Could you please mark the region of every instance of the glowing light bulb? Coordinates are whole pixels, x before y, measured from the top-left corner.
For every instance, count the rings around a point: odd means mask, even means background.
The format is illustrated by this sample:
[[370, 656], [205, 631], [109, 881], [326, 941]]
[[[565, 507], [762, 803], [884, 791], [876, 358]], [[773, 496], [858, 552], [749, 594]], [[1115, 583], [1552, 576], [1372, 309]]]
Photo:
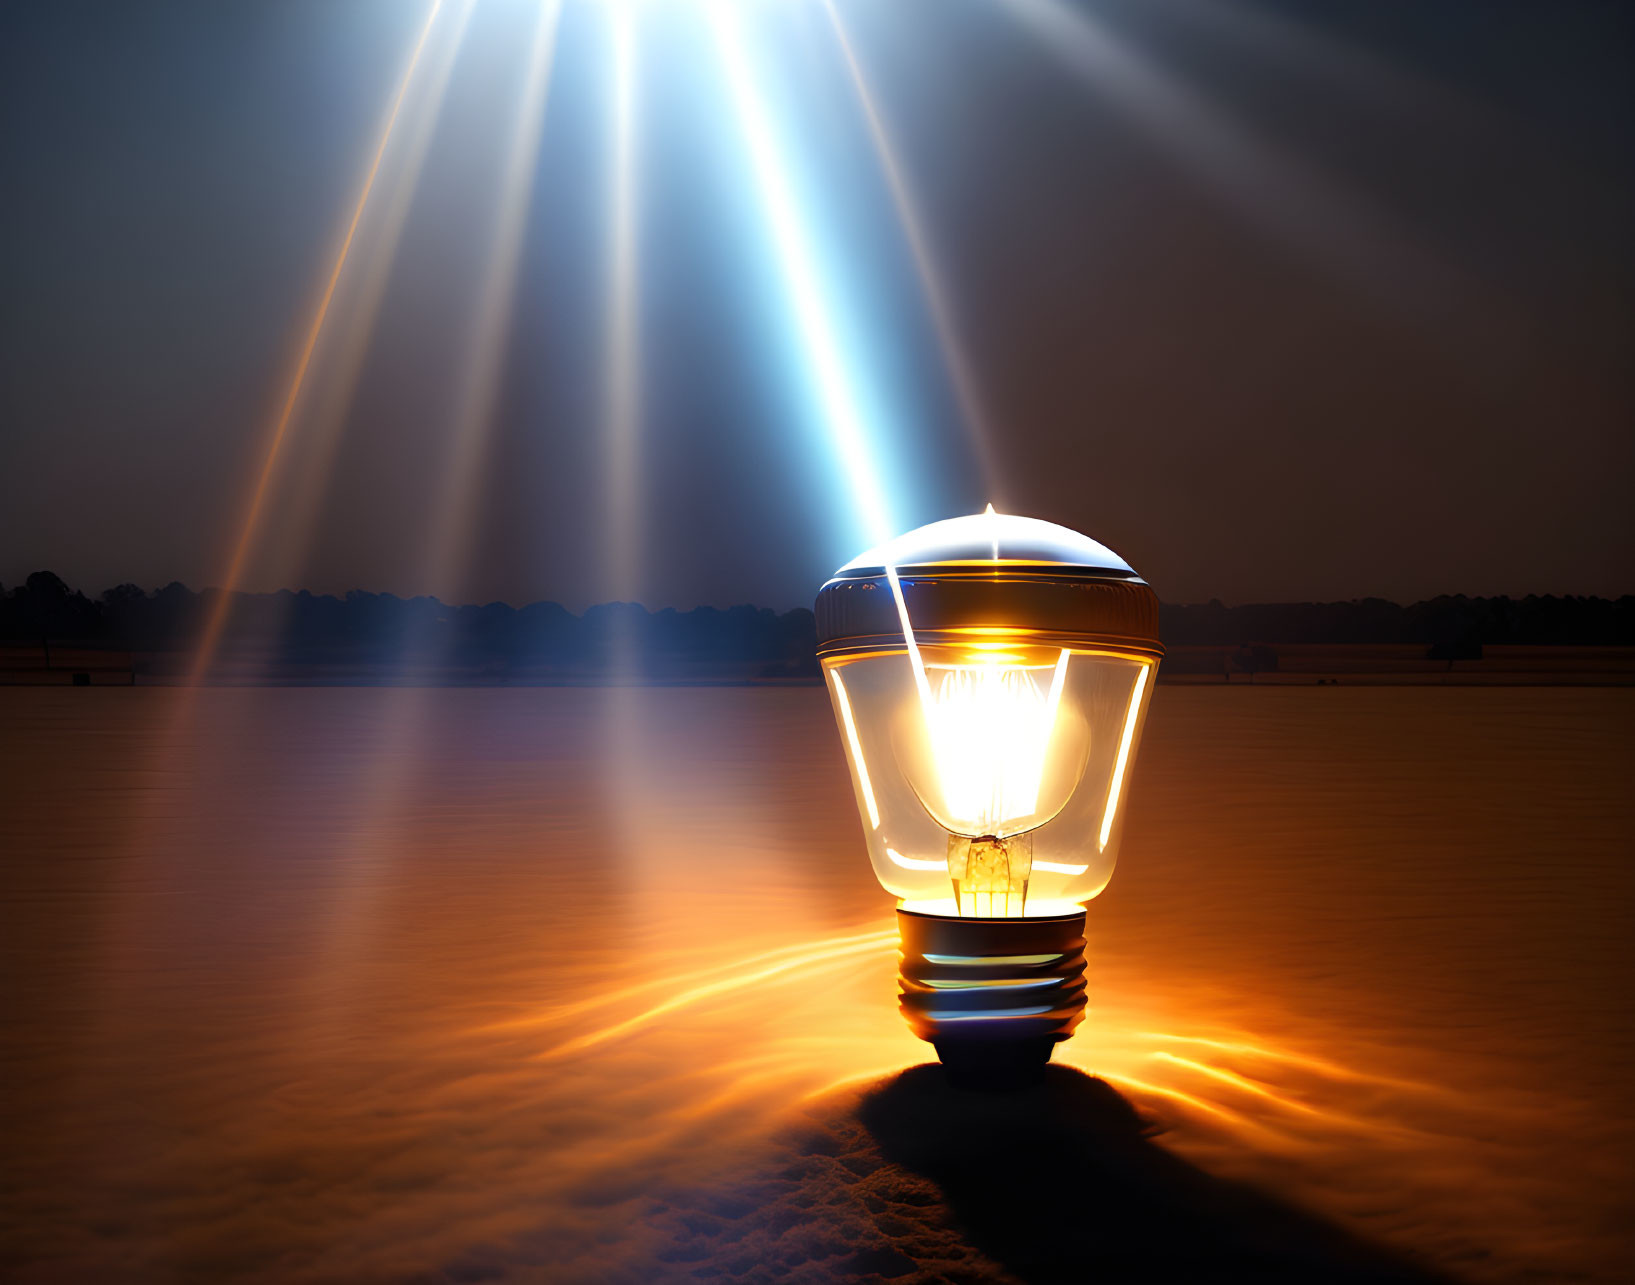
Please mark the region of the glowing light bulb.
[[[972, 836], [1013, 833], [1036, 809], [1046, 754], [1053, 731], [1061, 684], [1052, 681], [1048, 699], [1029, 667], [984, 658], [973, 664], [945, 670], [930, 709], [930, 734], [934, 742], [946, 813], [957, 820], [952, 829]], [[1063, 649], [1054, 673], [1064, 674], [1069, 652]]]
[[1015, 1071], [1044, 1064], [1054, 1043], [1070, 1035], [1084, 1011], [1084, 904], [1106, 887], [1116, 859], [1129, 774], [1159, 657], [1157, 596], [1121, 558], [1092, 540], [1050, 523], [996, 513], [986, 512], [918, 528], [856, 558], [825, 585], [817, 600], [819, 650], [847, 754], [871, 860], [882, 884], [898, 898], [903, 944], [903, 1012], [955, 1071]]

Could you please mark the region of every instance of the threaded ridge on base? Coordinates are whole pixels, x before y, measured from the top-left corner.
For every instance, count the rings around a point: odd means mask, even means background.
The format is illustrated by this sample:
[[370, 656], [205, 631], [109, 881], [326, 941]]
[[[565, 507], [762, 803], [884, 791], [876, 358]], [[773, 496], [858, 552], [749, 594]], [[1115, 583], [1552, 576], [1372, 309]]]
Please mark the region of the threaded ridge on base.
[[1026, 1064], [1042, 1069], [1056, 1043], [1069, 1038], [1082, 1019], [1086, 1003], [1084, 913], [1026, 919], [989, 919], [931, 915], [899, 909], [901, 1012], [917, 1036], [932, 1043], [951, 1072], [994, 1067], [1018, 1071]]

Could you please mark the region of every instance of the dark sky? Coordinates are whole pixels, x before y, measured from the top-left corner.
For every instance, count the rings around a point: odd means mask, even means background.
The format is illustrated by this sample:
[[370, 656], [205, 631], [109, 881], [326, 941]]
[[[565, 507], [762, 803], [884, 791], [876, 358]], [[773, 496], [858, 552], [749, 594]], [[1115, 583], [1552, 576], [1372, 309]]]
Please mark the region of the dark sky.
[[[998, 504], [1079, 528], [1119, 550], [1171, 601], [1635, 592], [1635, 387], [1631, 373], [1635, 21], [1620, 3], [1118, 0], [1067, 5], [1100, 25], [1087, 44], [1027, 0], [850, 0], [841, 10], [920, 209], [988, 421], [996, 476], [982, 477], [855, 94], [820, 4], [745, 5], [768, 99], [899, 527]], [[80, 586], [220, 582], [302, 339], [426, 8], [404, 0], [128, 4], [21, 0], [0, 9], [0, 582], [48, 566]], [[611, 595], [603, 406], [611, 138], [608, 5], [567, 0], [518, 255], [502, 274], [491, 267], [534, 4], [481, 0], [456, 47], [452, 0], [434, 29], [337, 293], [244, 579], [248, 588], [370, 589], [582, 605]], [[799, 603], [867, 540], [825, 434], [719, 65], [689, 4], [638, 9], [639, 594], [651, 604]], [[495, 344], [474, 344], [483, 281], [495, 274], [516, 291]], [[493, 359], [491, 412], [474, 431], [459, 413], [477, 346]], [[455, 440], [477, 443], [468, 503], [449, 509]], [[447, 94], [423, 93], [446, 56]]]

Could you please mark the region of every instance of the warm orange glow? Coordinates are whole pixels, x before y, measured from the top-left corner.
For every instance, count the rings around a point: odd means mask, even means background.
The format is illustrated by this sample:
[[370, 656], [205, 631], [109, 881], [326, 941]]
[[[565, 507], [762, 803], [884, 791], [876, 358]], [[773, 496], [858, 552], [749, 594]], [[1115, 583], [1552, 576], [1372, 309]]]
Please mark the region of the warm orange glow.
[[209, 670], [231, 609], [231, 595], [236, 591], [257, 532], [265, 501], [294, 412], [303, 391], [311, 362], [360, 224], [394, 132], [407, 93], [444, 0], [433, 0], [400, 82], [333, 265], [308, 331], [285, 397], [277, 417], [228, 568], [202, 634], [190, 675], [197, 683]]
[[[1083, 911], [1084, 907], [1080, 903], [1064, 900], [1044, 900], [1029, 898], [1026, 904], [1024, 917], [1042, 917], [1075, 914]], [[905, 900], [899, 903], [900, 908], [912, 912], [930, 915], [957, 916], [959, 912], [958, 904], [952, 897], [942, 898]]]
[[[45, 963], [40, 1003], [15, 1006], [21, 1143], [11, 1148], [25, 1213], [72, 1248], [64, 1279], [118, 1280], [130, 1263], [242, 1252], [246, 1234], [277, 1238], [279, 1264], [319, 1263], [337, 1279], [401, 1278], [406, 1260], [448, 1265], [478, 1247], [581, 1227], [586, 1250], [573, 1275], [643, 1279], [643, 1208], [680, 1191], [710, 1202], [776, 1187], [810, 1200], [811, 1234], [827, 1234], [828, 1198], [857, 1207], [880, 1183], [806, 1147], [810, 1124], [873, 1157], [859, 1104], [905, 1069], [936, 1060], [896, 1012], [896, 933], [887, 899], [855, 868], [856, 816], [836, 814], [833, 778], [783, 796], [827, 716], [808, 694], [738, 689], [437, 690], [413, 726], [386, 716], [404, 690], [143, 690], [94, 710], [36, 691], [67, 723], [18, 718], [7, 743], [24, 875], [52, 893], [12, 912]], [[1246, 776], [1200, 769], [1240, 752], [1241, 704], [1176, 686], [1189, 735], [1156, 737], [1158, 789], [1121, 803], [1143, 830], [1142, 879], [1090, 913], [1090, 1014], [1053, 1056], [1053, 1101], [1123, 1129], [1123, 1105], [1078, 1075], [1100, 1077], [1151, 1126], [1138, 1175], [1177, 1177], [1180, 1196], [1238, 1184], [1449, 1273], [1523, 1270], [1540, 1279], [1617, 1280], [1628, 1251], [1619, 1202], [1627, 1166], [1614, 1004], [1587, 1004], [1598, 970], [1622, 957], [1611, 900], [1623, 814], [1606, 805], [1584, 830], [1544, 796], [1623, 800], [1630, 755], [1603, 692], [1483, 695], [1517, 730], [1499, 747], [1411, 688], [1321, 708], [1264, 755], [1271, 770], [1242, 817]], [[1385, 894], [1433, 840], [1463, 843], [1519, 872], [1541, 835], [1583, 845], [1578, 905], [1537, 907], [1535, 880], [1468, 878], [1442, 924], [1401, 923]], [[1369, 869], [1366, 817], [1389, 788], [1420, 818], [1457, 802], [1430, 837], [1382, 872]], [[1337, 728], [1369, 748], [1344, 806], [1279, 786]], [[1563, 952], [1553, 930], [1518, 957], [1482, 955], [1533, 907], [1621, 952]], [[1456, 734], [1489, 784], [1481, 795], [1441, 794], [1435, 759]], [[859, 951], [696, 997], [679, 993], [839, 947]], [[1550, 727], [1595, 750], [1556, 764], [1527, 752]], [[242, 949], [220, 907], [254, 907], [255, 940], [299, 949]], [[1232, 879], [1187, 884], [1204, 847], [1232, 867]], [[289, 736], [251, 733], [294, 726], [322, 760], [292, 764]], [[128, 879], [67, 855], [101, 849], [129, 864]], [[151, 727], [155, 716], [185, 698], [195, 711], [187, 727]], [[389, 799], [372, 799], [374, 774], [389, 768], [399, 782]], [[1119, 720], [1116, 697], [1101, 756], [1110, 772]], [[1057, 1117], [1020, 1104], [1017, 1117], [1047, 1132]], [[593, 1032], [596, 1042], [548, 1061], [552, 1047]], [[624, 731], [607, 724], [616, 696], [630, 698]], [[155, 1121], [187, 1142], [154, 1151]], [[132, 1230], [116, 1240], [95, 1230], [117, 1214]], [[613, 1038], [600, 1031], [679, 1000]], [[1284, 828], [1259, 823], [1269, 805], [1290, 808]], [[250, 1174], [226, 1214], [223, 1182]], [[755, 738], [727, 736], [753, 717]]]

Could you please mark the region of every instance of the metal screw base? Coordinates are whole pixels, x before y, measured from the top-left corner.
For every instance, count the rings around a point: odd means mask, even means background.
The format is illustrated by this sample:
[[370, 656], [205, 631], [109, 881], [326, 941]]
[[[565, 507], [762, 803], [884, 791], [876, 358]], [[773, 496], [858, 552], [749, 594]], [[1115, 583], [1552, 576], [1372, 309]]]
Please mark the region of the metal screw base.
[[917, 1036], [932, 1043], [956, 1086], [998, 1088], [1018, 1086], [1040, 1078], [1056, 1043], [1068, 1038], [1082, 1019], [1085, 1007], [1085, 913], [1025, 919], [987, 919], [932, 915], [898, 909], [901, 940], [900, 1010]]

